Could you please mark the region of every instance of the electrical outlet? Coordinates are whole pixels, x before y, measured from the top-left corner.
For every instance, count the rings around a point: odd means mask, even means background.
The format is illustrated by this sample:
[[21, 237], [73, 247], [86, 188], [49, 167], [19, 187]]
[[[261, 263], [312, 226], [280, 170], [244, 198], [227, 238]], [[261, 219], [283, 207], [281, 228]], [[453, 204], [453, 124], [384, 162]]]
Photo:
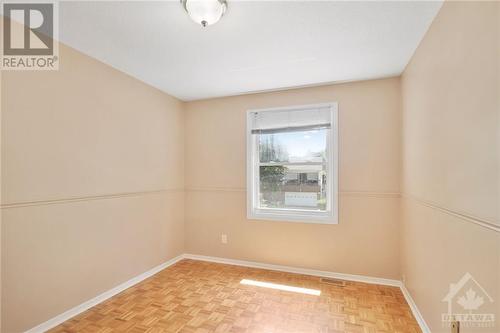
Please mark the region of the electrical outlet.
[[228, 240], [227, 234], [222, 234], [221, 237], [221, 243], [226, 244], [227, 244]]
[[451, 333], [459, 333], [460, 331], [460, 322], [458, 321], [453, 321], [450, 326], [451, 328]]

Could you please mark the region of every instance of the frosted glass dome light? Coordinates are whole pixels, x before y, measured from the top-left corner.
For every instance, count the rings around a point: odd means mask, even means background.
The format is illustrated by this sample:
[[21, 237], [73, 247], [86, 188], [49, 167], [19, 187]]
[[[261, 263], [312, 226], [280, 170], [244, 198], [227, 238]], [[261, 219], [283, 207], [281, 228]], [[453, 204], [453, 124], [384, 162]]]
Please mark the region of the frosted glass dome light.
[[214, 24], [219, 21], [226, 11], [227, 9], [227, 4], [226, 0], [181, 0], [182, 5], [192, 20], [204, 27]]

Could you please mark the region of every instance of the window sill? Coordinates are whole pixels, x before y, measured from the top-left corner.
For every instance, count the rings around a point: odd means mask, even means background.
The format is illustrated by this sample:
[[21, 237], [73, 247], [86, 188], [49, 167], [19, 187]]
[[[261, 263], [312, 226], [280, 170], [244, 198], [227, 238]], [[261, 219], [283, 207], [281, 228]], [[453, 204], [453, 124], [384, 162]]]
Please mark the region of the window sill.
[[254, 210], [247, 213], [247, 218], [250, 220], [266, 220], [271, 221], [292, 222], [299, 223], [322, 224], [338, 224], [338, 218], [329, 214], [321, 214], [316, 213], [309, 214], [305, 213], [299, 214], [301, 213], [280, 212], [272, 211], [271, 212], [262, 210]]

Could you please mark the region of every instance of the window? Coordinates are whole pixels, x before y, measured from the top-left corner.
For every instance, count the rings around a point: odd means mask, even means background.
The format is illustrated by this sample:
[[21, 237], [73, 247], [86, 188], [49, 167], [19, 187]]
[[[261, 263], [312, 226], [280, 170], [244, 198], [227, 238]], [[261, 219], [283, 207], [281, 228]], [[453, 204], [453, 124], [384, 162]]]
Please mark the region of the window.
[[247, 111], [247, 214], [249, 219], [260, 219], [320, 223], [338, 223], [338, 146], [337, 107], [336, 103], [318, 105]]

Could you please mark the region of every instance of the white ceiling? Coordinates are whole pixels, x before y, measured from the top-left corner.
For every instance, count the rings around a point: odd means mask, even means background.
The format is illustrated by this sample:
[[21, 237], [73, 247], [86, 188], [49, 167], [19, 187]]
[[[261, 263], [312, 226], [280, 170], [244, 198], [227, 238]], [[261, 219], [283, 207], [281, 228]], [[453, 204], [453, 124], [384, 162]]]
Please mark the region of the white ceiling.
[[415, 1], [390, 2], [310, 1], [228, 1], [228, 11], [219, 23], [204, 29], [190, 20], [178, 1], [137, 1], [61, 2], [59, 10], [60, 23], [59, 32], [61, 41], [128, 74], [183, 100], [191, 100], [302, 86], [394, 76], [402, 72], [443, 2]]

